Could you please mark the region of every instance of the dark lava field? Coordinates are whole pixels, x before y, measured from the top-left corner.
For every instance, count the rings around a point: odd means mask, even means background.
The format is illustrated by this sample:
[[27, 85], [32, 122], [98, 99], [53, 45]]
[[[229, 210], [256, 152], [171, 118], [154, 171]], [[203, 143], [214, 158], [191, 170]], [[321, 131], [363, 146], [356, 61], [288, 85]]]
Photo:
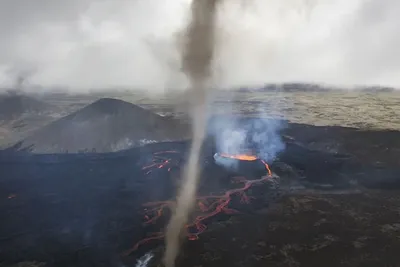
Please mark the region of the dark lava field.
[[[353, 128], [316, 126], [290, 123], [280, 132], [286, 147], [272, 162], [266, 162], [270, 171], [250, 168], [232, 171], [215, 164], [213, 155], [217, 152], [212, 140], [208, 140], [203, 149], [202, 174], [195, 212], [186, 230], [186, 241], [178, 261], [179, 266], [400, 266], [400, 209], [400, 133], [396, 131], [365, 131]], [[170, 215], [174, 194], [180, 182], [180, 170], [185, 161], [189, 143], [185, 140], [150, 144], [117, 152], [101, 153], [33, 154], [28, 151], [11, 149], [0, 151], [0, 266], [55, 266], [59, 267], [98, 266], [133, 266], [146, 255], [151, 255], [148, 266], [159, 266], [163, 250], [163, 229]]]

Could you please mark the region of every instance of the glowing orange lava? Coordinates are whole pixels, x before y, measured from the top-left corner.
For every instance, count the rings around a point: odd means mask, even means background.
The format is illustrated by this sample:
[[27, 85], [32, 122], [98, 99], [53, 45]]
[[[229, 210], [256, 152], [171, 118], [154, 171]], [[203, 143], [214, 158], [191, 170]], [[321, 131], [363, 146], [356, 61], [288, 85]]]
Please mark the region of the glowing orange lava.
[[257, 160], [257, 158], [256, 156], [243, 154], [233, 155], [222, 153], [218, 154], [222, 157], [236, 159], [246, 161], [252, 161]]
[[161, 151], [153, 153], [153, 158], [152, 163], [149, 164], [142, 167], [142, 170], [146, 170], [145, 176], [146, 175], [151, 174], [154, 169], [161, 169], [168, 166], [167, 170], [169, 171], [167, 172], [171, 171], [171, 166], [177, 166], [179, 163], [179, 161], [175, 159], [167, 157], [164, 155], [173, 154], [179, 154], [180, 152], [172, 150], [168, 151]]
[[[232, 199], [236, 196], [242, 204], [249, 204], [252, 198], [245, 193], [253, 186], [260, 185], [266, 182], [272, 178], [272, 173], [267, 163], [260, 159], [265, 166], [267, 174], [259, 179], [249, 180], [244, 177], [232, 177], [232, 184], [241, 184], [241, 187], [228, 190], [219, 195], [198, 196], [196, 202], [197, 202], [195, 214], [197, 214], [190, 223], [185, 226], [187, 239], [190, 240], [197, 240], [200, 234], [207, 230], [206, 221], [210, 218], [222, 213], [227, 214], [236, 214], [240, 212], [229, 207]], [[166, 210], [170, 210], [175, 205], [174, 201], [160, 201], [156, 202], [149, 202], [144, 204], [144, 224], [154, 224], [162, 216]], [[159, 155], [166, 155], [176, 153], [176, 151], [155, 152], [152, 164], [143, 167], [147, 174], [153, 169], [160, 169], [168, 166], [168, 171], [173, 166], [178, 166], [178, 161], [171, 158], [163, 157]], [[162, 230], [159, 232], [151, 233], [148, 237], [139, 241], [130, 249], [123, 254], [128, 255], [137, 250], [140, 246], [153, 240], [162, 240], [164, 237], [164, 233]], [[257, 157], [249, 155], [237, 155], [219, 154], [222, 156], [241, 160], [250, 161], [257, 160]]]

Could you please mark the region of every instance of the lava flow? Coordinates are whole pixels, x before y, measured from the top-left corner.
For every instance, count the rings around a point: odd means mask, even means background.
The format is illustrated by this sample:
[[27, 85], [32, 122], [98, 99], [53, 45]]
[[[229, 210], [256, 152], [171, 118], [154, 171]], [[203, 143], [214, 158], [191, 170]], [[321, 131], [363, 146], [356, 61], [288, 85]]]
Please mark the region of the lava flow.
[[[236, 199], [243, 204], [249, 204], [252, 198], [246, 194], [250, 187], [263, 184], [273, 178], [273, 175], [268, 164], [264, 161], [254, 156], [248, 155], [236, 155], [220, 154], [222, 156], [240, 160], [251, 161], [259, 159], [265, 166], [267, 174], [258, 179], [251, 180], [241, 176], [232, 178], [232, 183], [242, 185], [237, 188], [230, 189], [217, 195], [198, 196], [196, 199], [197, 204], [195, 212], [196, 216], [193, 217], [190, 223], [185, 226], [186, 232], [186, 236], [188, 240], [197, 240], [200, 234], [204, 232], [207, 228], [206, 224], [209, 219], [219, 214], [236, 214], [240, 212], [230, 207], [232, 200]], [[175, 201], [159, 201], [157, 202], [149, 202], [144, 204], [144, 225], [150, 225], [155, 224], [166, 213], [170, 214], [171, 208], [175, 205]], [[170, 170], [173, 165], [177, 167], [178, 161], [166, 156], [166, 155], [180, 152], [173, 151], [155, 152], [154, 155], [153, 163], [142, 168], [146, 171], [158, 168], [167, 168]], [[128, 255], [137, 250], [140, 246], [153, 240], [160, 240], [164, 238], [164, 233], [163, 230], [153, 233], [138, 242], [130, 249], [123, 254]]]
[[236, 159], [237, 160], [250, 161], [254, 161], [258, 159], [256, 156], [243, 154], [233, 155], [231, 155], [223, 153], [219, 153], [219, 156], [226, 158]]
[[268, 164], [263, 160], [256, 157], [257, 156], [242, 154], [232, 155], [221, 153], [217, 154], [222, 157], [227, 158], [233, 159], [241, 161], [254, 161], [259, 160], [264, 164], [265, 168], [266, 169], [269, 176], [273, 175], [270, 169]]
[[142, 170], [145, 171], [145, 175], [150, 174], [155, 169], [161, 169], [167, 167], [169, 172], [173, 166], [178, 166], [180, 162], [178, 159], [175, 159], [170, 156], [173, 154], [180, 154], [180, 152], [174, 150], [170, 150], [168, 151], [161, 151], [153, 153], [153, 158], [152, 163], [149, 164], [142, 167]]

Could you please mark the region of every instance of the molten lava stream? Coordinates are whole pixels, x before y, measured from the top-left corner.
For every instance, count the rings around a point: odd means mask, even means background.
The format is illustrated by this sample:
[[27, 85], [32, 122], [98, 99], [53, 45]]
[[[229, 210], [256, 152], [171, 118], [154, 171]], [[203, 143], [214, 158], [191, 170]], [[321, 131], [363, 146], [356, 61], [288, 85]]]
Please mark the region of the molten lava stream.
[[228, 158], [240, 160], [247, 161], [254, 161], [258, 159], [256, 156], [243, 154], [233, 155], [231, 155], [227, 154], [223, 153], [218, 154], [223, 157]]
[[[188, 240], [197, 240], [200, 234], [204, 232], [207, 228], [205, 221], [219, 214], [234, 214], [239, 212], [229, 207], [233, 196], [239, 196], [241, 203], [250, 204], [250, 197], [246, 195], [246, 191], [253, 186], [263, 184], [273, 176], [268, 164], [262, 160], [261, 161], [265, 166], [267, 174], [259, 179], [252, 180], [248, 180], [244, 177], [237, 177], [236, 183], [242, 184], [242, 187], [228, 190], [221, 195], [215, 195], [201, 196], [197, 197], [197, 213], [203, 214], [197, 216], [188, 224], [185, 227]], [[156, 202], [149, 202], [144, 204], [144, 224], [154, 224], [162, 216], [166, 210], [170, 210], [175, 203], [172, 201], [160, 201]], [[146, 171], [149, 169], [162, 168], [169, 166], [176, 166], [179, 162], [170, 158], [156, 156], [161, 154], [176, 153], [172, 151], [166, 151], [164, 152], [158, 152], [154, 153], [155, 157], [150, 165], [144, 166], [142, 169]], [[137, 250], [142, 245], [154, 240], [160, 240], [164, 238], [164, 233], [161, 231], [150, 234], [150, 236], [139, 241], [130, 249], [123, 254], [128, 255]], [[221, 154], [222, 156], [242, 160], [250, 161], [257, 160], [256, 156], [240, 155], [231, 156], [229, 155]]]
[[142, 167], [142, 170], [146, 171], [145, 175], [151, 174], [153, 170], [157, 169], [161, 169], [167, 167], [168, 167], [167, 171], [171, 171], [171, 167], [174, 166], [179, 166], [180, 161], [179, 160], [164, 156], [166, 154], [180, 154], [180, 152], [178, 151], [171, 150], [169, 151], [161, 151], [153, 153], [153, 158], [152, 163], [149, 164]]

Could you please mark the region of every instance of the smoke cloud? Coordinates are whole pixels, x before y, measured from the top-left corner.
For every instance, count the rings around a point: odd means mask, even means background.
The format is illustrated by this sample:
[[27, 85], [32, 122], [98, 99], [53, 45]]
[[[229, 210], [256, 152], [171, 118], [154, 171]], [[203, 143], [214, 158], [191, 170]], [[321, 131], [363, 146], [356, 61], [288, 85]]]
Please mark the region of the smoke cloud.
[[[180, 70], [179, 44], [175, 35], [184, 28], [191, 0], [163, 0], [141, 1], [111, 0], [72, 0], [68, 1], [54, 0], [15, 0], [0, 2], [0, 88], [15, 86], [19, 77], [23, 76], [23, 87], [27, 90], [36, 90], [32, 85], [39, 85], [50, 90], [57, 86], [66, 87], [76, 91], [110, 88], [144, 89], [150, 92], [162, 92], [168, 88], [186, 89], [189, 83]], [[400, 44], [400, 35], [397, 21], [400, 10], [400, 2], [395, 0], [293, 0], [289, 1], [271, 0], [232, 0], [225, 2], [218, 18], [221, 35], [217, 52], [219, 73], [217, 79], [218, 87], [245, 86], [255, 86], [268, 82], [320, 82], [338, 85], [374, 84], [400, 87], [400, 54], [396, 52]]]

